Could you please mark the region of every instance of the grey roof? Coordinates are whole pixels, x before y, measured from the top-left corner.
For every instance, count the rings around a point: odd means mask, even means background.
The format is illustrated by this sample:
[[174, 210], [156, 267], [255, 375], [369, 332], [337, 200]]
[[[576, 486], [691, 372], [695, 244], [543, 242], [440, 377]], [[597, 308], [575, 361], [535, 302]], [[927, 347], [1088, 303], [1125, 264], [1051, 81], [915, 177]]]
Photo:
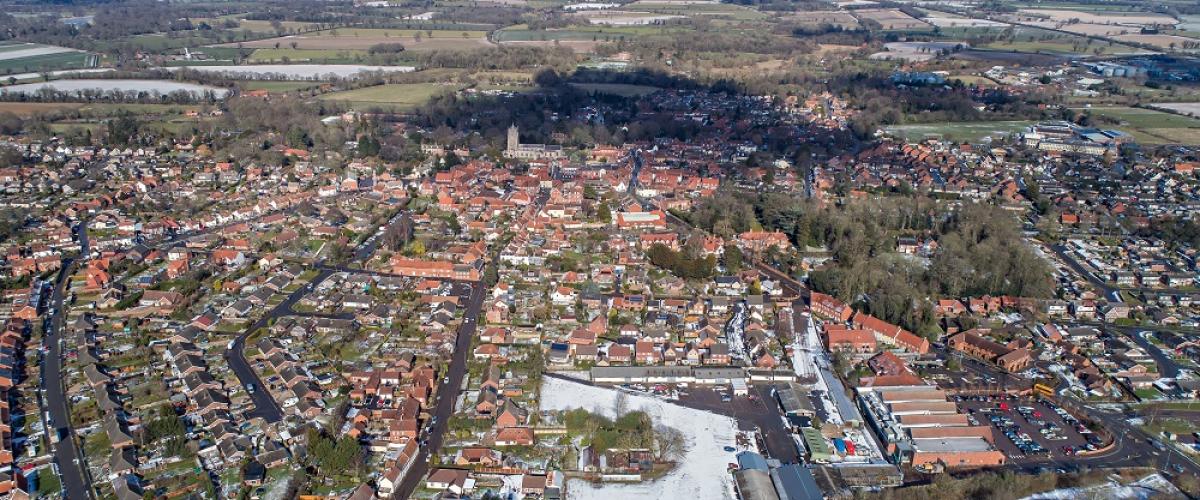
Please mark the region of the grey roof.
[[770, 472], [772, 481], [781, 500], [821, 500], [824, 496], [822, 491], [818, 486], [810, 470], [798, 464], [787, 464], [775, 469]]

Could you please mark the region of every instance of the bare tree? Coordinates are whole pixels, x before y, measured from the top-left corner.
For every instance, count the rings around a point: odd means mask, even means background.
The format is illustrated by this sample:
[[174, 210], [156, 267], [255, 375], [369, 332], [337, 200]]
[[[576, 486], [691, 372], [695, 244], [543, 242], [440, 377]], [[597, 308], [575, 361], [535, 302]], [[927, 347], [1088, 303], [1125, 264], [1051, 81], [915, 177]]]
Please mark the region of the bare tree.
[[628, 395], [622, 391], [618, 391], [613, 403], [614, 419], [618, 419], [628, 412]]
[[661, 425], [656, 429], [656, 443], [657, 459], [662, 462], [673, 461], [682, 458], [686, 444], [686, 437], [681, 431], [673, 427]]

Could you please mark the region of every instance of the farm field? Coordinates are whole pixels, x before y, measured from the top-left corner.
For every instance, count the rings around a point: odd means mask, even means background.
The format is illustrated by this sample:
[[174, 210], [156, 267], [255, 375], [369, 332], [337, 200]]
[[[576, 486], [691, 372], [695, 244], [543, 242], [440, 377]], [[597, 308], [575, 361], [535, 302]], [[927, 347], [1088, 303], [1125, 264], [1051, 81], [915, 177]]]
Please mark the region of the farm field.
[[923, 21], [937, 27], [944, 28], [1002, 28], [1010, 25], [1005, 23], [983, 19], [976, 19], [961, 17], [952, 17], [948, 15], [941, 15], [922, 18]]
[[354, 77], [365, 72], [411, 72], [416, 68], [409, 66], [371, 66], [361, 65], [297, 64], [295, 65], [212, 65], [196, 66], [189, 68], [195, 71], [227, 74], [246, 78], [269, 77], [281, 77], [292, 80], [312, 80], [325, 78], [331, 75], [342, 78]]
[[220, 88], [190, 83], [161, 80], [115, 79], [109, 80], [94, 80], [81, 79], [77, 80], [59, 80], [48, 82], [21, 84], [3, 87], [0, 92], [17, 93], [21, 94], [35, 93], [44, 88], [48, 88], [65, 92], [82, 92], [89, 91], [112, 92], [157, 92], [163, 94], [179, 91], [189, 92], [198, 94], [209, 91], [218, 96], [222, 96], [229, 91]]
[[657, 14], [666, 14], [692, 17], [723, 18], [743, 21], [764, 19], [769, 16], [763, 12], [737, 5], [725, 3], [703, 2], [682, 3], [678, 2], [644, 1], [639, 1], [622, 6], [624, 9]]
[[239, 81], [237, 85], [240, 89], [249, 91], [258, 90], [264, 90], [270, 92], [286, 92], [311, 88], [317, 86], [320, 82], [290, 81], [275, 81], [253, 80]]
[[945, 41], [937, 42], [891, 42], [884, 45], [885, 50], [871, 55], [870, 59], [885, 60], [894, 59], [912, 61], [925, 61], [934, 59], [941, 50], [953, 50], [960, 46], [965, 46], [965, 42]]
[[85, 52], [74, 49], [40, 44], [7, 42], [0, 44], [0, 75], [9, 75], [17, 73], [24, 73], [85, 67], [92, 56]]
[[994, 122], [948, 122], [923, 124], [896, 125], [884, 127], [885, 131], [908, 140], [918, 140], [924, 137], [936, 136], [950, 140], [963, 141], [978, 141], [985, 137], [1002, 137], [1012, 133], [1019, 132], [1035, 122], [1029, 121], [996, 121]]
[[1069, 54], [1096, 54], [1100, 55], [1117, 54], [1131, 54], [1144, 53], [1144, 50], [1120, 44], [1112, 44], [1101, 42], [1091, 42], [1087, 39], [1065, 36], [1064, 37], [1045, 40], [1030, 40], [998, 41], [987, 44], [980, 48], [995, 50], [1003, 50], [1030, 53], [1071, 55]]
[[[240, 42], [241, 46], [251, 48], [288, 48], [300, 50], [365, 50], [375, 45], [386, 43], [400, 43], [408, 50], [414, 51], [431, 50], [459, 50], [486, 47], [491, 45], [483, 31], [448, 31], [393, 29], [337, 29], [244, 42]], [[237, 47], [239, 43], [216, 45], [222, 47]]]
[[1163, 14], [1140, 12], [1135, 13], [1131, 12], [1091, 12], [1061, 9], [1021, 9], [1019, 13], [1035, 17], [1045, 18], [1052, 21], [1065, 23], [1074, 20], [1081, 23], [1102, 24], [1117, 24], [1134, 26], [1155, 25], [1175, 25], [1178, 21], [1170, 16]]
[[76, 109], [82, 106], [82, 104], [76, 103], [41, 103], [19, 102], [0, 102], [0, 113], [11, 113], [23, 117], [27, 117], [42, 113], [49, 111], [68, 109]]
[[353, 106], [365, 109], [372, 107], [384, 107], [406, 109], [424, 103], [434, 96], [458, 90], [459, 86], [450, 86], [433, 83], [417, 83], [415, 84], [388, 84], [322, 95], [319, 99], [326, 100], [348, 102]]
[[591, 93], [609, 94], [627, 97], [634, 97], [649, 94], [662, 89], [653, 86], [641, 85], [606, 83], [576, 83], [572, 86]]
[[800, 14], [787, 15], [783, 19], [789, 22], [796, 23], [801, 25], [814, 27], [826, 24], [836, 26], [840, 26], [847, 29], [854, 29], [860, 26], [857, 19], [847, 12], [837, 11], [814, 11]]
[[367, 53], [365, 50], [302, 50], [286, 48], [275, 49], [268, 48], [266, 49], [256, 49], [246, 60], [251, 63], [304, 62], [342, 63], [347, 62], [352, 62], [359, 58], [365, 57]]
[[[1139, 142], [1150, 144], [1164, 144], [1171, 143], [1192, 144], [1200, 142], [1200, 119], [1193, 118], [1149, 109], [1125, 107], [1092, 107], [1087, 110], [1092, 116], [1100, 118], [1097, 122], [1099, 127], [1114, 128], [1128, 132]], [[1117, 122], [1116, 126], [1105, 122], [1105, 118]]]
[[854, 11], [860, 20], [870, 20], [878, 22], [884, 30], [907, 30], [929, 28], [930, 25], [906, 14], [897, 9], [865, 9]]
[[675, 19], [682, 19], [686, 16], [667, 14], [652, 14], [640, 12], [604, 10], [598, 11], [582, 11], [574, 15], [586, 19], [589, 23], [597, 25], [624, 26], [639, 26], [650, 25], [669, 21]]
[[1200, 43], [1199, 39], [1174, 35], [1160, 34], [1130, 34], [1117, 36], [1115, 38], [1122, 41], [1151, 45], [1157, 47], [1165, 49], [1183, 49], [1187, 46], [1191, 46]]
[[960, 81], [965, 85], [976, 85], [977, 87], [988, 88], [993, 88], [998, 86], [997, 82], [989, 78], [983, 76], [969, 75], [954, 75], [947, 77], [947, 80], [956, 80]]
[[1189, 103], [1167, 103], [1151, 104], [1150, 106], [1158, 108], [1166, 109], [1180, 113], [1196, 116], [1200, 116], [1200, 102], [1193, 102]]

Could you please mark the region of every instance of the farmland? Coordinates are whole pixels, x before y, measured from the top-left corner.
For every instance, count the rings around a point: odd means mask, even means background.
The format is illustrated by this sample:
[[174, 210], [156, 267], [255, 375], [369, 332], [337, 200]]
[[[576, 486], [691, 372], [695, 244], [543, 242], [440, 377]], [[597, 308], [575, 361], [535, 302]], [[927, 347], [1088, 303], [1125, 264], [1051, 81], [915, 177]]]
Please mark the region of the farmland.
[[367, 109], [374, 107], [381, 107], [395, 109], [408, 109], [427, 101], [434, 96], [458, 90], [458, 86], [451, 86], [433, 83], [418, 83], [414, 84], [388, 84], [322, 95], [321, 99], [325, 100], [345, 102], [356, 108]]
[[78, 50], [55, 46], [26, 43], [0, 43], [0, 75], [86, 67], [89, 59], [93, 57], [86, 53]]
[[1149, 109], [1125, 107], [1091, 107], [1086, 112], [1096, 119], [1097, 126], [1115, 128], [1128, 132], [1139, 142], [1150, 144], [1160, 144], [1179, 143], [1188, 144], [1200, 142], [1200, 120], [1193, 118]]
[[[486, 38], [486, 32], [465, 30], [461, 31], [416, 30], [406, 29], [351, 29], [337, 29], [244, 42], [220, 45], [222, 47], [241, 47], [268, 49], [290, 48], [295, 50], [318, 51], [364, 50], [379, 44], [392, 43], [400, 43], [408, 50], [417, 51], [440, 50], [461, 50], [485, 47], [490, 45]], [[255, 57], [262, 59], [256, 52]]]
[[908, 30], [930, 28], [929, 24], [914, 18], [904, 13], [897, 9], [865, 9], [854, 11], [860, 21], [868, 20], [878, 22], [883, 29], [888, 30]]

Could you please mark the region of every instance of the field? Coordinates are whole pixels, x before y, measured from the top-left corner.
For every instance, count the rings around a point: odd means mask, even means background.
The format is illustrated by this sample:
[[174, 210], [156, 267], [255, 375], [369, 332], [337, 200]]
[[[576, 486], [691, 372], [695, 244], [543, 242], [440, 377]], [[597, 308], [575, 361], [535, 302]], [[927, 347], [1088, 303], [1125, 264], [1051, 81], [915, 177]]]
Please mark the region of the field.
[[301, 50], [286, 48], [275, 49], [270, 48], [256, 50], [247, 58], [247, 62], [258, 63], [291, 62], [321, 62], [325, 63], [338, 62], [351, 62], [366, 56], [366, 50]]
[[757, 10], [733, 4], [713, 2], [694, 2], [690, 3], [653, 1], [638, 1], [621, 7], [625, 9], [658, 14], [663, 14], [693, 17], [720, 18], [743, 21], [766, 19], [768, 15]]
[[575, 16], [585, 18], [590, 24], [618, 26], [635, 26], [650, 25], [669, 21], [675, 19], [681, 19], [686, 16], [667, 14], [654, 14], [639, 12], [604, 10], [596, 11], [584, 11], [576, 13]]
[[95, 80], [79, 79], [77, 80], [59, 80], [48, 82], [21, 84], [3, 87], [0, 92], [23, 93], [35, 93], [43, 88], [50, 88], [65, 92], [76, 92], [92, 90], [107, 92], [156, 92], [164, 94], [177, 91], [183, 91], [195, 93], [210, 91], [219, 96], [224, 95], [228, 90], [190, 83], [161, 80], [114, 79], [108, 80]]
[[408, 109], [424, 103], [434, 96], [458, 90], [458, 86], [450, 86], [433, 83], [419, 83], [415, 84], [388, 84], [322, 95], [320, 99], [347, 102], [356, 108], [367, 109], [374, 107], [384, 107], [394, 109]]
[[854, 11], [860, 20], [872, 20], [877, 22], [886, 30], [907, 30], [929, 28], [928, 24], [912, 17], [896, 9], [865, 9]]
[[1051, 21], [1065, 23], [1075, 20], [1080, 23], [1103, 24], [1117, 24], [1133, 26], [1158, 25], [1175, 25], [1178, 21], [1172, 17], [1164, 14], [1147, 13], [1113, 12], [1096, 13], [1076, 10], [1042, 9], [1020, 9], [1020, 13], [1031, 17], [1047, 19]]
[[1010, 25], [1005, 23], [983, 19], [976, 19], [939, 13], [938, 15], [921, 18], [922, 20], [932, 25], [943, 28], [1002, 28]]
[[26, 43], [0, 43], [0, 75], [8, 75], [12, 74], [85, 67], [91, 56], [84, 52], [68, 48], [46, 45]]
[[295, 64], [291, 65], [210, 65], [190, 67], [193, 71], [221, 73], [250, 79], [259, 78], [270, 78], [296, 80], [313, 80], [325, 78], [332, 76], [343, 78], [356, 77], [364, 72], [410, 72], [416, 68], [409, 66], [384, 66], [309, 64]]
[[1114, 37], [1119, 40], [1148, 45], [1166, 49], [1182, 48], [1187, 44], [1191, 44], [1200, 43], [1200, 40], [1181, 36], [1162, 34], [1130, 34]]
[[1059, 54], [1063, 55], [1084, 54], [1096, 54], [1100, 55], [1115, 54], [1129, 54], [1144, 53], [1141, 49], [1120, 44], [1111, 44], [1104, 42], [1096, 42], [1079, 37], [1065, 36], [1046, 40], [1025, 40], [1017, 39], [1011, 42], [1007, 41], [998, 41], [987, 44], [981, 48], [1039, 54]]
[[580, 83], [571, 85], [582, 90], [592, 93], [611, 94], [626, 97], [636, 97], [652, 93], [662, 89], [661, 88], [652, 86], [625, 84], [597, 83]]
[[317, 86], [316, 82], [269, 81], [257, 80], [250, 80], [246, 81], [242, 81], [237, 84], [240, 89], [249, 91], [256, 90], [265, 90], [271, 92], [286, 92], [311, 88]]
[[885, 127], [885, 131], [910, 141], [933, 136], [956, 141], [979, 141], [985, 137], [1002, 137], [1012, 133], [1019, 132], [1034, 122], [1028, 121], [998, 121], [994, 122], [949, 122], [924, 124], [897, 125]]
[[1196, 102], [1190, 103], [1170, 103], [1152, 104], [1153, 107], [1166, 109], [1185, 114], [1195, 116], [1200, 116], [1200, 103]]
[[[1139, 142], [1150, 144], [1193, 144], [1200, 143], [1200, 120], [1184, 116], [1148, 109], [1125, 107], [1092, 107], [1087, 110], [1092, 116], [1102, 118], [1096, 121], [1100, 127], [1116, 128], [1130, 133]], [[1111, 121], [1118, 122], [1114, 126]]]
[[830, 25], [839, 26], [848, 29], [853, 29], [858, 28], [859, 24], [858, 20], [848, 13], [840, 11], [815, 11], [785, 16], [783, 19], [789, 22], [807, 26], [818, 26], [826, 24]]
[[[335, 51], [346, 50], [365, 50], [375, 45], [386, 43], [401, 43], [407, 50], [418, 51], [441, 50], [463, 50], [490, 46], [484, 31], [443, 31], [431, 30], [344, 28], [244, 42], [240, 42], [241, 46], [251, 48], [273, 49], [287, 48], [303, 50]], [[239, 43], [217, 45], [221, 47], [237, 47]]]
[[0, 102], [0, 113], [12, 113], [22, 117], [26, 117], [49, 111], [78, 108], [82, 104], [72, 103], [36, 103], [14, 102]]

